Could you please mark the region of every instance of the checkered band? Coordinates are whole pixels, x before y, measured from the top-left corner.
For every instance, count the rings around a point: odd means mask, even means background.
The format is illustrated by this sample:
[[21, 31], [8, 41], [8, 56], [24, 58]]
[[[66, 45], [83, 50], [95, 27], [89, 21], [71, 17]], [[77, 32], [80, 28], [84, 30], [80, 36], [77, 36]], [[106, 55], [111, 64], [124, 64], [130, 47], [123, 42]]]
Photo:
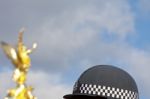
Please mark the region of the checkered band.
[[81, 84], [80, 87], [80, 93], [85, 94], [93, 95], [97, 95], [106, 97], [110, 97], [120, 99], [138, 99], [138, 93], [137, 92], [133, 92], [128, 90], [121, 89], [113, 87], [108, 87], [99, 85], [85, 84]]

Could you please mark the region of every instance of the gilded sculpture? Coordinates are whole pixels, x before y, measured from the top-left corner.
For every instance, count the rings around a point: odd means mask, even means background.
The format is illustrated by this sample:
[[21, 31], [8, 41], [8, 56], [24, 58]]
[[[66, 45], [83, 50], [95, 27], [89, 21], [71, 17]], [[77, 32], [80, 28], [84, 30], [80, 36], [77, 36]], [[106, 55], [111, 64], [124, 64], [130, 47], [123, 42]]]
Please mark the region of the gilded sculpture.
[[17, 47], [13, 47], [9, 44], [5, 42], [1, 42], [1, 46], [4, 51], [4, 52], [6, 55], [11, 61], [15, 68], [13, 73], [13, 77], [12, 77], [14, 82], [16, 83], [16, 88], [9, 89], [7, 95], [4, 99], [37, 99], [36, 97], [32, 95], [33, 88], [31, 86], [27, 86], [25, 82], [26, 82], [27, 76], [27, 74], [31, 65], [31, 60], [29, 56], [30, 53], [36, 48], [37, 44], [35, 43], [34, 43], [32, 48], [31, 49], [27, 49], [27, 48], [23, 43], [23, 34], [24, 30], [23, 30], [19, 32], [18, 42]]

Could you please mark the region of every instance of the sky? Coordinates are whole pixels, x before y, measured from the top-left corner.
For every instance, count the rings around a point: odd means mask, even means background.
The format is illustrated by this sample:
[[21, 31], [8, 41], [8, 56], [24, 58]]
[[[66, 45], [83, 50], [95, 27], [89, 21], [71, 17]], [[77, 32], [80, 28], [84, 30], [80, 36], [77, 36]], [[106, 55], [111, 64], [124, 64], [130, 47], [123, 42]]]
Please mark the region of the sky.
[[[149, 45], [150, 41], [149, 37], [150, 27], [150, 0], [0, 0], [0, 41], [4, 41], [10, 44], [15, 47], [17, 42], [18, 34], [19, 30], [23, 27], [25, 27], [24, 40], [25, 45], [30, 49], [35, 41], [38, 45], [37, 49], [30, 55], [32, 60], [32, 65], [28, 74], [27, 84], [32, 86], [35, 88], [33, 94], [38, 97], [38, 99], [57, 99], [62, 99], [63, 95], [72, 93], [73, 86], [75, 82], [83, 71], [93, 66], [103, 64], [113, 65], [122, 69], [128, 72], [135, 80], [137, 84], [139, 92], [140, 99], [148, 99], [150, 96], [150, 65], [150, 47]], [[13, 70], [13, 67], [11, 63], [0, 48], [0, 99], [4, 98], [8, 89], [16, 86], [15, 85], [11, 78]]]

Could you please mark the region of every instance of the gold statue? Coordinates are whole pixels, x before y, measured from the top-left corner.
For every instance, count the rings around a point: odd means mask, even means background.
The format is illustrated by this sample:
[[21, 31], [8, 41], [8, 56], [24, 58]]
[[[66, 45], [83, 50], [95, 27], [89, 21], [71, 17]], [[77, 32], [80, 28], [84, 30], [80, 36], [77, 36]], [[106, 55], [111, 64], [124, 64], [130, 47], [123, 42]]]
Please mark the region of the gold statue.
[[8, 90], [8, 93], [6, 97], [4, 98], [7, 99], [37, 99], [36, 97], [32, 95], [32, 90], [34, 89], [30, 86], [26, 86], [25, 81], [26, 83], [26, 79], [27, 73], [29, 69], [31, 64], [30, 63], [30, 59], [29, 54], [36, 48], [37, 44], [35, 42], [33, 45], [32, 49], [27, 49], [25, 45], [23, 43], [23, 38], [22, 38], [24, 30], [22, 31], [20, 31], [19, 34], [18, 44], [16, 49], [14, 48], [10, 45], [4, 42], [1, 42], [1, 44], [2, 48], [7, 56], [12, 62], [15, 67], [15, 69], [13, 75], [13, 79], [16, 83], [16, 88], [15, 88]]

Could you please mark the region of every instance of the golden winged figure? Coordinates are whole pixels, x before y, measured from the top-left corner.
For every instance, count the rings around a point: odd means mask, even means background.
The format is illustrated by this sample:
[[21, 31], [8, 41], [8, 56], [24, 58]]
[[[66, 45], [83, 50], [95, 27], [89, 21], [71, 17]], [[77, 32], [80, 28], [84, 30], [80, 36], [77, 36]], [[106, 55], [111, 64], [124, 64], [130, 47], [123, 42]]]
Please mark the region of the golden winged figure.
[[4, 51], [6, 55], [11, 61], [15, 67], [15, 69], [13, 75], [13, 79], [17, 84], [16, 88], [11, 89], [8, 91], [8, 95], [4, 98], [7, 99], [37, 99], [33, 96], [32, 96], [31, 92], [33, 88], [31, 87], [29, 87], [25, 86], [26, 76], [28, 71], [30, 67], [30, 60], [31, 60], [29, 56], [30, 53], [36, 48], [37, 44], [35, 43], [34, 43], [32, 48], [31, 49], [27, 49], [25, 45], [23, 43], [23, 34], [24, 30], [19, 32], [18, 43], [16, 48], [13, 47], [9, 44], [5, 42], [1, 42], [1, 46]]
[[36, 43], [33, 44], [33, 48], [31, 49], [27, 49], [26, 46], [24, 46], [22, 39], [23, 32], [20, 32], [19, 35], [18, 43], [17, 48], [18, 49], [16, 49], [7, 43], [3, 42], [1, 42], [1, 45], [5, 53], [15, 66], [17, 68], [21, 70], [26, 71], [29, 69], [30, 65], [30, 59], [29, 55], [33, 50], [34, 49], [35, 49], [37, 45], [36, 44]]

